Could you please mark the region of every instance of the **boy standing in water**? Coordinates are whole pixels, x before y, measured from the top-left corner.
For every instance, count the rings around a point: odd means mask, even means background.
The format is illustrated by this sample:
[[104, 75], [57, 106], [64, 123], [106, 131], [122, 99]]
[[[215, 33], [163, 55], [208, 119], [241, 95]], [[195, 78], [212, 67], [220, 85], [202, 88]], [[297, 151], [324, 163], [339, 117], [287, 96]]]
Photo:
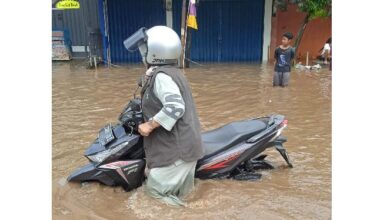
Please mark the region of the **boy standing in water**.
[[294, 58], [295, 54], [295, 49], [290, 46], [290, 43], [293, 38], [293, 34], [289, 32], [287, 32], [283, 34], [282, 39], [282, 44], [278, 47], [275, 50], [274, 59], [275, 57], [275, 64], [273, 82], [273, 86], [281, 86], [283, 87], [288, 85], [289, 77], [291, 69], [291, 62]]

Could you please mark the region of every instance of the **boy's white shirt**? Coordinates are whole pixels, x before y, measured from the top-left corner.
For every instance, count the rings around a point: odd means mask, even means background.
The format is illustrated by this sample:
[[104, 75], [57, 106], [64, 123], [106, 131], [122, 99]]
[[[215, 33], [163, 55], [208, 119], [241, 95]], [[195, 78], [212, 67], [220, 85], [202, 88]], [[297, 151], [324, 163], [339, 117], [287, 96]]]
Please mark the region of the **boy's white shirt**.
[[331, 47], [330, 49], [330, 44], [328, 43], [327, 42], [324, 46], [323, 50], [321, 54], [322, 55], [327, 51], [329, 51], [330, 53]]

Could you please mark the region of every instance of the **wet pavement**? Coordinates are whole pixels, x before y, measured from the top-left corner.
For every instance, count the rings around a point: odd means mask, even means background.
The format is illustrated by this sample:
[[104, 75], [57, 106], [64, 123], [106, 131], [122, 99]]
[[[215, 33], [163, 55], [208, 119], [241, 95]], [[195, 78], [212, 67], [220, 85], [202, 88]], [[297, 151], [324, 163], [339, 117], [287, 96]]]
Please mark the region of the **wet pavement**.
[[255, 64], [224, 64], [197, 66], [185, 70], [185, 74], [191, 85], [203, 131], [221, 126], [229, 122], [276, 113], [285, 115], [289, 121], [288, 126], [282, 134], [289, 139], [285, 145], [295, 168], [289, 169], [280, 155], [273, 149], [265, 151], [277, 169], [262, 171], [262, 180], [253, 182], [242, 182], [231, 180], [197, 180], [195, 190], [187, 197], [188, 208], [169, 207], [154, 200], [145, 195], [142, 187], [130, 192], [125, 192], [119, 187], [109, 187], [96, 183], [79, 184], [75, 183], [67, 183], [66, 178], [70, 173], [88, 162], [83, 156], [84, 151], [96, 137], [100, 128], [110, 122], [116, 122], [118, 115], [127, 103], [136, 87], [136, 81], [145, 70], [141, 64], [108, 69], [101, 66], [98, 70], [87, 70], [82, 62], [54, 62], [53, 66], [52, 83], [52, 143], [52, 207], [54, 219], [247, 219], [331, 219], [331, 73], [326, 69], [311, 72], [294, 70], [291, 74], [290, 86], [285, 88], [272, 87], [272, 66]]

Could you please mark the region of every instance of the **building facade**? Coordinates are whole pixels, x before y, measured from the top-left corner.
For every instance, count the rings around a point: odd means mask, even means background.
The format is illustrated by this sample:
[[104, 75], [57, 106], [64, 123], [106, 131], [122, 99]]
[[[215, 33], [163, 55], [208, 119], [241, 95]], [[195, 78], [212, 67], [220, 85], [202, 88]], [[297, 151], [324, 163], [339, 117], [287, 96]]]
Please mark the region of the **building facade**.
[[[280, 42], [281, 35], [286, 31], [290, 31], [296, 35], [303, 20], [304, 13], [297, 12], [296, 5], [289, 5], [287, 11], [277, 11], [276, 16], [272, 16], [272, 0], [197, 0], [197, 16], [198, 30], [187, 29], [191, 32], [191, 42], [190, 59], [199, 62], [262, 62], [273, 59], [273, 51]], [[123, 47], [123, 41], [141, 27], [151, 27], [157, 25], [166, 25], [172, 27], [180, 36], [181, 22], [182, 0], [78, 0], [80, 4], [80, 9], [58, 10], [52, 10], [52, 30], [67, 30], [70, 36], [72, 53], [73, 57], [86, 57], [89, 49], [89, 32], [98, 31], [101, 36], [102, 57], [108, 63], [134, 63], [141, 62], [141, 58], [138, 53], [130, 53]], [[331, 18], [326, 19], [317, 19], [310, 21], [303, 36], [297, 55], [303, 57], [309, 52], [312, 58], [318, 55], [318, 51], [331, 35]], [[59, 1], [52, 1], [53, 5]]]

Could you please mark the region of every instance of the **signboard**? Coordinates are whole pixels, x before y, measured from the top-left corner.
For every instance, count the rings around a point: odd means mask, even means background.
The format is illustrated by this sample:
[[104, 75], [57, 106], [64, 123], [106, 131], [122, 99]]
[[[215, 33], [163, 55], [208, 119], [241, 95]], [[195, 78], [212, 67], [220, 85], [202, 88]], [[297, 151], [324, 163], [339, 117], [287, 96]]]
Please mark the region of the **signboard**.
[[60, 1], [56, 3], [55, 8], [58, 9], [79, 9], [80, 7], [80, 3], [76, 0], [60, 0]]

